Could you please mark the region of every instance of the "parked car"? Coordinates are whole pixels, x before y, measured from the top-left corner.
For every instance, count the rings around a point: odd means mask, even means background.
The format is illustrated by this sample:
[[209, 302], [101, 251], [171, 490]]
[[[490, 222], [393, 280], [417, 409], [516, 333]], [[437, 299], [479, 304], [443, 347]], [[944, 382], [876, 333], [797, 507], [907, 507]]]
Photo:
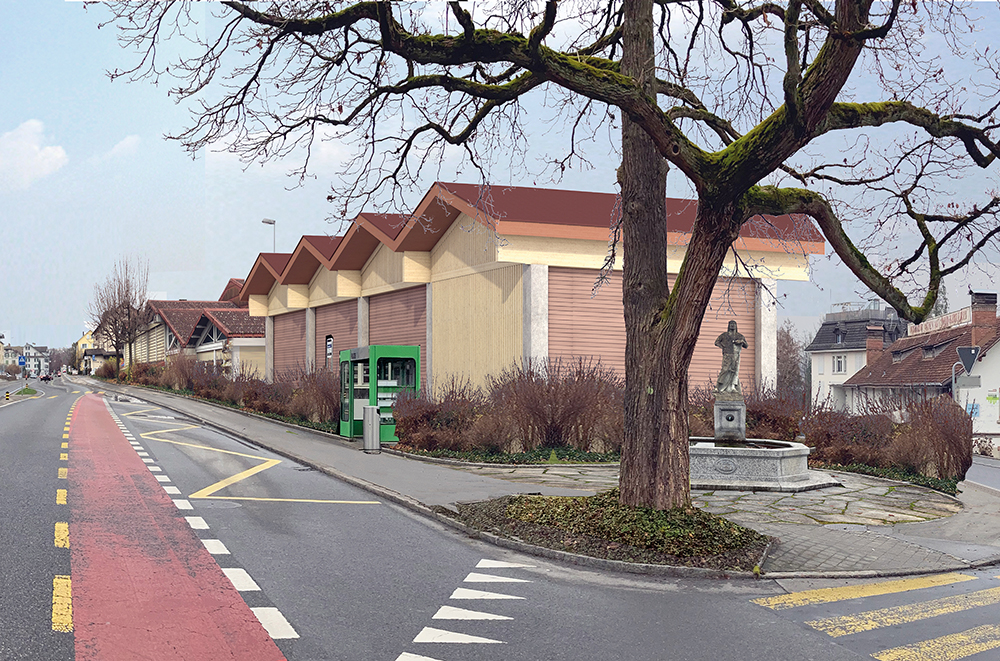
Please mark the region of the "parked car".
[[51, 381], [53, 377], [49, 374], [44, 374], [39, 377], [41, 381]]

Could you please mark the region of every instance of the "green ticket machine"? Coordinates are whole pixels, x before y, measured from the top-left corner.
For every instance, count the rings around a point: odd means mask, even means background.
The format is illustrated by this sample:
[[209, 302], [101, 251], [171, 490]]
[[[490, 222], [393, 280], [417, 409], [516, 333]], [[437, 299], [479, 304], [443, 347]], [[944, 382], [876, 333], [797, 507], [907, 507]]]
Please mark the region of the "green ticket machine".
[[378, 406], [379, 429], [378, 434], [381, 443], [397, 443], [392, 407], [400, 392], [415, 392], [419, 391], [420, 357], [420, 346], [382, 345], [372, 345], [340, 351], [341, 416], [339, 428], [341, 437], [358, 438], [363, 436], [364, 406]]

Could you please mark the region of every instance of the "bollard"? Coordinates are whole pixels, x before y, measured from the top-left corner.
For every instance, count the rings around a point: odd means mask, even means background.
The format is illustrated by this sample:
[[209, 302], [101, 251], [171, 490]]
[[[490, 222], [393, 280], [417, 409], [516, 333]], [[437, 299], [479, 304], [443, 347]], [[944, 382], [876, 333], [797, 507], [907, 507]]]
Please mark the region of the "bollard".
[[10, 399], [10, 395], [9, 391], [6, 391], [5, 393], [5, 397], [6, 401], [9, 401]]

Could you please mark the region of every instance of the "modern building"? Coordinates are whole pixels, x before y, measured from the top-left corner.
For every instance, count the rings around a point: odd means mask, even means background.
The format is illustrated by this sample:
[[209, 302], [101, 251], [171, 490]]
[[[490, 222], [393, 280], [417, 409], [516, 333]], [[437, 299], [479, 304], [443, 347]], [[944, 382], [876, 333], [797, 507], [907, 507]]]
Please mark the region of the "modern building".
[[811, 392], [814, 401], [827, 402], [836, 409], [852, 408], [853, 403], [847, 400], [852, 394], [843, 387], [844, 382], [867, 364], [867, 348], [870, 340], [879, 339], [885, 348], [905, 334], [908, 323], [900, 319], [894, 309], [880, 301], [873, 301], [869, 303], [846, 303], [835, 306], [837, 310], [826, 315], [813, 340], [805, 349], [810, 358], [811, 372]]
[[[292, 253], [262, 253], [254, 263], [241, 294], [252, 316], [266, 319], [266, 377], [316, 368], [334, 368], [340, 350], [380, 344], [420, 346], [420, 382], [430, 387], [452, 376], [479, 383], [519, 361], [587, 357], [623, 373], [625, 341], [620, 261], [596, 290], [608, 250], [609, 228], [621, 210], [615, 194], [514, 187], [483, 187], [467, 184], [435, 183], [410, 215], [360, 214], [341, 237], [303, 236]], [[691, 366], [692, 387], [713, 385], [722, 359], [714, 341], [734, 318], [749, 344], [741, 363], [742, 382], [775, 381], [777, 315], [772, 294], [777, 280], [808, 280], [808, 255], [824, 253], [824, 238], [805, 217], [756, 218], [745, 224], [734, 247], [742, 259], [730, 257], [712, 294]], [[681, 265], [696, 213], [696, 201], [671, 199], [667, 203], [669, 277], [671, 285]]]
[[[947, 394], [954, 396], [972, 416], [974, 432], [979, 435], [1000, 435], [1000, 408], [998, 404], [998, 389], [1000, 385], [1000, 349], [995, 348], [1000, 340], [1000, 321], [997, 317], [997, 294], [993, 292], [973, 292], [970, 306], [909, 328], [908, 334], [885, 349], [876, 337], [869, 342], [866, 367], [843, 382], [849, 401], [858, 404], [866, 400], [882, 400], [897, 401], [909, 398], [925, 399]], [[980, 385], [968, 388], [956, 387], [953, 377], [965, 376], [965, 369], [959, 361], [957, 347], [981, 347], [970, 376], [979, 377]]]

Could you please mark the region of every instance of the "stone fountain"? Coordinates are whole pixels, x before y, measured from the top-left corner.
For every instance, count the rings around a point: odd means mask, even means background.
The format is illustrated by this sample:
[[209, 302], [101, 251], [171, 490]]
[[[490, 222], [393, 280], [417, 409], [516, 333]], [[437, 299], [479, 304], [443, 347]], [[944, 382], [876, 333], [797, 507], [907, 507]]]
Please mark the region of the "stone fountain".
[[802, 443], [763, 439], [746, 439], [746, 407], [739, 381], [740, 352], [748, 346], [744, 336], [738, 332], [736, 321], [730, 321], [726, 332], [721, 334], [714, 343], [723, 351], [723, 361], [715, 390], [714, 415], [714, 438], [691, 437], [690, 442], [690, 483], [694, 489], [796, 492], [839, 485], [838, 481], [828, 474], [808, 469], [807, 459], [811, 449]]

